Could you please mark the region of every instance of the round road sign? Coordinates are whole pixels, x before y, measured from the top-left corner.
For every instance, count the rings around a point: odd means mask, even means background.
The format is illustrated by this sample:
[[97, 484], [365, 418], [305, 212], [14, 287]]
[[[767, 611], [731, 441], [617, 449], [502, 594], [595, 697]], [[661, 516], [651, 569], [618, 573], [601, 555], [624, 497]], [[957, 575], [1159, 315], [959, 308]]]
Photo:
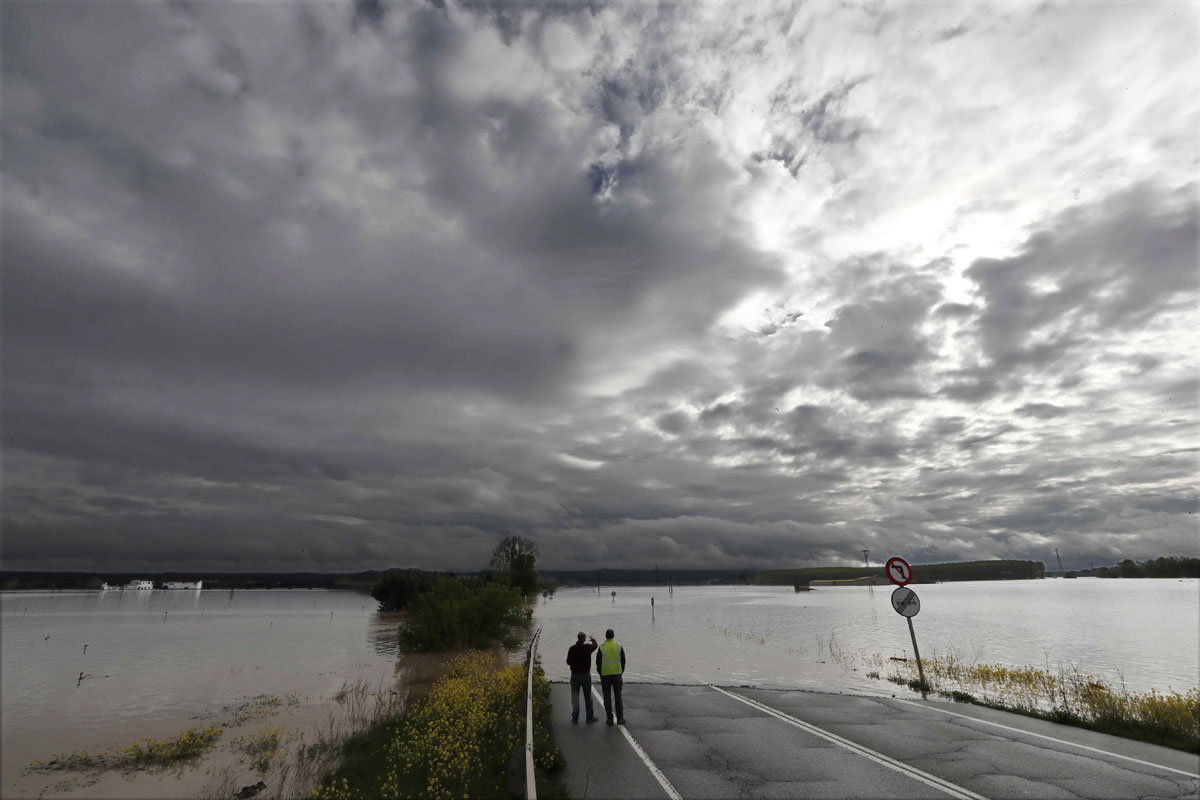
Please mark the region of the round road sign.
[[907, 617], [911, 617], [916, 616], [920, 609], [920, 602], [918, 597], [915, 592], [908, 588], [903, 586], [899, 586], [894, 591], [891, 597], [891, 602], [895, 610], [901, 615]]
[[892, 583], [901, 586], [907, 585], [912, 580], [912, 568], [905, 560], [899, 557], [892, 557], [886, 562], [885, 569], [885, 574]]

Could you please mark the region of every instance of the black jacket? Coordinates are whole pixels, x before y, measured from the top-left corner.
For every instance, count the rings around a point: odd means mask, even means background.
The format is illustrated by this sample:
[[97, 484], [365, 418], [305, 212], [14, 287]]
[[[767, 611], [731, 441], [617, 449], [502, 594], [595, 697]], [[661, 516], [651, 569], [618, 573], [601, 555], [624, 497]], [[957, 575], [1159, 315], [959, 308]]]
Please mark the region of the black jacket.
[[594, 639], [590, 642], [580, 642], [570, 647], [567, 654], [566, 663], [570, 666], [572, 674], [586, 674], [590, 672], [590, 655], [598, 646]]

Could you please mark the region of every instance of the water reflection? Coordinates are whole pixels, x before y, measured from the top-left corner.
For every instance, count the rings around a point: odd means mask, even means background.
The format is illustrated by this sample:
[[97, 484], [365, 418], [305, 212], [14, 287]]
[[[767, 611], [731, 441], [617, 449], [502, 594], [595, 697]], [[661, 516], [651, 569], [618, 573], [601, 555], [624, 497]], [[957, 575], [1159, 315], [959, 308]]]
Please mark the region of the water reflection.
[[404, 617], [404, 613], [396, 611], [377, 611], [370, 618], [368, 622], [367, 635], [368, 642], [375, 653], [384, 656], [398, 657], [400, 653], [398, 638], [399, 626]]

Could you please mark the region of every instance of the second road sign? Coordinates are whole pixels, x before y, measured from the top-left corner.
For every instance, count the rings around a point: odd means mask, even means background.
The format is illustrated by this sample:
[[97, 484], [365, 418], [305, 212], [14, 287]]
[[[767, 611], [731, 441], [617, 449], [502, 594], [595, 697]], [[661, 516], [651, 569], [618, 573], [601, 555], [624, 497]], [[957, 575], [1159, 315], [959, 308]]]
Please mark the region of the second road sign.
[[898, 586], [894, 591], [891, 597], [891, 602], [895, 610], [903, 616], [911, 618], [919, 612], [920, 608], [920, 602], [918, 597], [915, 592], [908, 588], [903, 586]]

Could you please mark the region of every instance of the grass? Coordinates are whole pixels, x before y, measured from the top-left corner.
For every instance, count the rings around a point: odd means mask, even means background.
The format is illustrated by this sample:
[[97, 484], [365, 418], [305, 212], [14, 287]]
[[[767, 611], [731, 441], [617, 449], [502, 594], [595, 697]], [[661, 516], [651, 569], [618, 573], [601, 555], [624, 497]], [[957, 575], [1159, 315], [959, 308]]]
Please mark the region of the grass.
[[[1035, 667], [1009, 667], [1001, 665], [968, 663], [949, 654], [922, 660], [929, 689], [958, 702], [970, 702], [1133, 739], [1159, 744], [1193, 753], [1200, 751], [1200, 688], [1185, 692], [1159, 692], [1137, 693], [1111, 686], [1096, 678], [1073, 669], [1060, 669], [1056, 672]], [[887, 680], [919, 690], [915, 661], [893, 662], [893, 672]]]
[[281, 745], [281, 728], [268, 726], [263, 729], [252, 734], [234, 739], [231, 744], [235, 750], [241, 752], [249, 758], [251, 765], [258, 773], [263, 774], [269, 771]]
[[[411, 705], [405, 714], [391, 717], [346, 742], [338, 769], [327, 776], [313, 796], [314, 800], [357, 800], [361, 798], [475, 798], [508, 796], [508, 762], [524, 746], [525, 732], [520, 706], [526, 688], [525, 669], [520, 665], [503, 666], [495, 652], [472, 652], [454, 659], [423, 700]], [[562, 754], [554, 747], [549, 734], [549, 686], [540, 667], [534, 670], [535, 752], [539, 797], [564, 797], [551, 777], [563, 767]]]
[[[230, 741], [230, 750], [244, 756], [244, 760], [268, 786], [268, 790], [257, 796], [256, 800], [279, 800], [283, 798], [306, 797], [337, 764], [343, 743], [363, 730], [399, 713], [404, 707], [404, 693], [393, 685], [391, 680], [383, 679], [376, 685], [364, 680], [344, 684], [334, 696], [336, 706], [315, 730], [297, 731], [285, 736], [282, 728], [267, 727]], [[228, 800], [245, 782], [238, 770], [219, 770], [200, 791], [197, 800]], [[225, 710], [230, 714], [255, 708], [259, 711], [247, 717], [242, 713], [236, 717], [242, 721], [271, 716], [270, 710], [280, 705], [255, 698], [248, 702]], [[291, 705], [289, 695], [281, 705]]]
[[[248, 741], [251, 764], [273, 788], [273, 798], [306, 796], [318, 786], [323, 776], [335, 767], [340, 756], [343, 743], [385, 720], [397, 716], [405, 707], [405, 695], [385, 682], [373, 685], [363, 679], [352, 683], [344, 683], [334, 697], [339, 709], [327, 717], [325, 724], [309, 737], [302, 734], [292, 736], [276, 745], [271, 729]], [[216, 793], [214, 797], [227, 798], [229, 793]]]
[[142, 739], [124, 747], [111, 748], [97, 752], [82, 750], [71, 753], [56, 753], [46, 760], [36, 760], [30, 764], [30, 770], [46, 772], [55, 771], [132, 770], [162, 768], [178, 768], [196, 761], [215, 746], [223, 731], [220, 726], [191, 727], [172, 737], [161, 739], [151, 737]]

